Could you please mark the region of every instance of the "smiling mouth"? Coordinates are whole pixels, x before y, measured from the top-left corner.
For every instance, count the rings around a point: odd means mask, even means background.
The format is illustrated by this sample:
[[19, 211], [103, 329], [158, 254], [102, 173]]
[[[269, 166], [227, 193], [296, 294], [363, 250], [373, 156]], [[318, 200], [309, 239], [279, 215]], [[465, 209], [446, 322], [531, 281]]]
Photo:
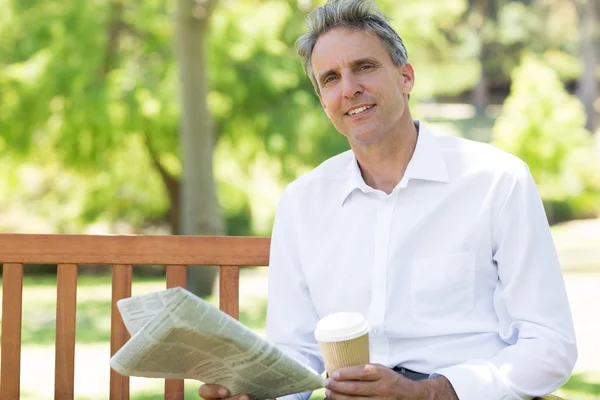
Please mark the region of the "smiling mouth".
[[370, 106], [365, 106], [354, 109], [346, 113], [346, 115], [350, 116], [354, 116], [359, 115], [374, 107], [376, 105], [368, 105]]

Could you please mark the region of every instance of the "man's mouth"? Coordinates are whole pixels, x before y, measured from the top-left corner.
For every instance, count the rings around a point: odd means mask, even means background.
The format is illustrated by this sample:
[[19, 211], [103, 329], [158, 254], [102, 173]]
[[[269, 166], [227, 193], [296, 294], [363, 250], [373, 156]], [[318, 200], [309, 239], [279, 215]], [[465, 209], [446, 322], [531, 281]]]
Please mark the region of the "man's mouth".
[[360, 114], [365, 112], [370, 109], [374, 107], [376, 105], [366, 105], [368, 106], [364, 106], [353, 109], [347, 112], [346, 115], [351, 116], [359, 115]]

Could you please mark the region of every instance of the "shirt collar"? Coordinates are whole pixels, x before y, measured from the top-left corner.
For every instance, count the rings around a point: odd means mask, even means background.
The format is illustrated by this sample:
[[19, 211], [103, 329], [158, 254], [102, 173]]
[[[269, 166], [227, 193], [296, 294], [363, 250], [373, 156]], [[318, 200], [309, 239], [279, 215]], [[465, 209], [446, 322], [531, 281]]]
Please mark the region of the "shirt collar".
[[[444, 158], [436, 137], [426, 126], [418, 121], [415, 121], [419, 132], [416, 145], [415, 150], [402, 179], [394, 190], [406, 187], [409, 180], [414, 179], [446, 183], [450, 182], [449, 174], [447, 168]], [[340, 194], [340, 202], [342, 205], [351, 193], [358, 189], [365, 193], [376, 191], [367, 185], [364, 181], [354, 153], [351, 151], [352, 156], [346, 170], [346, 179]]]

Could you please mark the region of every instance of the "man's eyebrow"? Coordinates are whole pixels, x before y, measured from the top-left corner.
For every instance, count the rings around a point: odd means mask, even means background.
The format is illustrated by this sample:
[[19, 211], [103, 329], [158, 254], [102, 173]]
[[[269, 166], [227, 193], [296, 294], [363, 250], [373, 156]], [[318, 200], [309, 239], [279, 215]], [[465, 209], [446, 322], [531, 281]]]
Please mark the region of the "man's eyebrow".
[[352, 62], [353, 67], [357, 67], [364, 64], [370, 64], [379, 65], [381, 64], [377, 59], [373, 58], [360, 58], [362, 59], [358, 59]]
[[[373, 58], [362, 58], [353, 61], [352, 66], [354, 69], [364, 64], [368, 64], [381, 65], [381, 64], [377, 59]], [[328, 76], [337, 72], [335, 69], [330, 69], [320, 74], [318, 80], [322, 83]]]

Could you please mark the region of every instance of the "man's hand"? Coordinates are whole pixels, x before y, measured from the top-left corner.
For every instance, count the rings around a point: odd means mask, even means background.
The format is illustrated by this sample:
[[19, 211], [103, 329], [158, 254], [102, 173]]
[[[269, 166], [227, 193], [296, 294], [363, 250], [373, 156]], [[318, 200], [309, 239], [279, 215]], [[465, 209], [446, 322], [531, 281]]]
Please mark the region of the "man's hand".
[[205, 400], [220, 400], [224, 399], [231, 400], [249, 400], [249, 396], [245, 394], [239, 394], [231, 397], [229, 390], [223, 386], [211, 384], [205, 384], [199, 387], [199, 396]]
[[391, 400], [458, 400], [449, 381], [443, 377], [419, 381], [413, 381], [406, 378], [391, 369], [378, 364], [369, 364], [360, 366], [341, 368], [333, 372], [331, 376], [326, 383], [326, 395], [329, 400], [348, 400], [352, 397], [366, 397]]

